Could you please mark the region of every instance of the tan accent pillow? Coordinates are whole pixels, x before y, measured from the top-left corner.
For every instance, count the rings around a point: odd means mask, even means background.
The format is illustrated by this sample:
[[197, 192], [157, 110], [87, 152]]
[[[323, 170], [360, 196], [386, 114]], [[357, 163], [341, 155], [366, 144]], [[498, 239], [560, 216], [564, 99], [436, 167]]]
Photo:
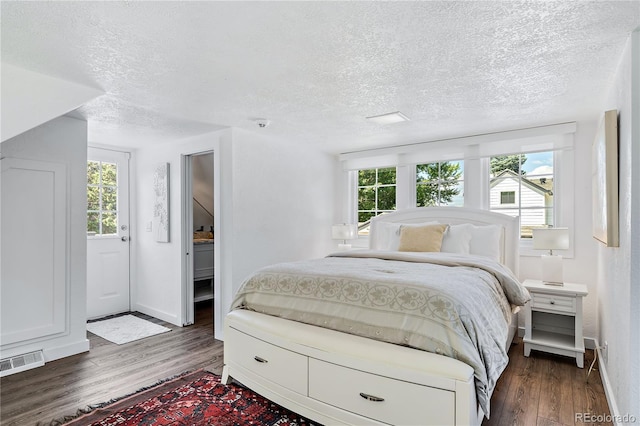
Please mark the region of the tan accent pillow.
[[416, 226], [402, 226], [400, 229], [400, 241], [398, 250], [408, 252], [440, 252], [444, 233], [447, 229], [449, 225], [445, 224], [432, 224], [434, 225]]

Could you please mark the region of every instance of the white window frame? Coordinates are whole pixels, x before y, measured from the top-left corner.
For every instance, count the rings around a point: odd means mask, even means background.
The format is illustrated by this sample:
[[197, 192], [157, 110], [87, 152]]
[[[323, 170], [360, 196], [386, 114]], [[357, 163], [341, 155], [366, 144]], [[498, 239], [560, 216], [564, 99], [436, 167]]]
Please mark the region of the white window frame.
[[[554, 193], [553, 222], [555, 227], [568, 227], [570, 232], [570, 249], [558, 252], [564, 257], [573, 258], [574, 254], [573, 233], [573, 216], [574, 218], [573, 202], [566, 202], [568, 197], [570, 198], [574, 191], [573, 172], [573, 149], [565, 150], [553, 150], [553, 157], [554, 179]], [[540, 256], [541, 252], [533, 249], [533, 243], [532, 239], [524, 239], [520, 238], [520, 256]], [[531, 154], [537, 152], [544, 152], [537, 150], [520, 151], [515, 154]], [[489, 210], [489, 190], [487, 190], [486, 199], [486, 205], [485, 209]], [[503, 155], [510, 155], [515, 153], [494, 154], [492, 157]], [[489, 185], [490, 178], [489, 171], [487, 171], [487, 185]], [[490, 162], [490, 156], [485, 161]]]
[[[490, 178], [490, 158], [494, 156], [550, 151], [554, 151], [554, 189], [559, 196], [554, 197], [554, 226], [568, 227], [570, 231], [570, 249], [558, 253], [571, 259], [574, 255], [574, 204], [571, 196], [574, 192], [574, 137], [577, 127], [575, 122], [554, 125], [435, 141], [340, 154], [338, 159], [342, 162], [345, 175], [345, 218], [352, 223], [357, 223], [357, 170], [396, 166], [396, 206], [397, 210], [415, 207], [416, 200], [415, 189], [415, 164], [449, 161], [464, 161], [464, 207], [489, 210]], [[520, 256], [540, 256], [541, 252], [533, 249], [531, 239], [520, 239]], [[354, 245], [368, 247], [368, 237], [361, 237]]]
[[[375, 170], [376, 176], [375, 183], [372, 185], [367, 185], [361, 186], [356, 180], [356, 198], [360, 197], [359, 196], [359, 192], [360, 188], [370, 188], [374, 189], [375, 193], [375, 208], [372, 212], [376, 213], [372, 216], [374, 217], [382, 213], [390, 211], [397, 211], [397, 168], [394, 166], [390, 166], [388, 167], [378, 167], [372, 168], [360, 169], [356, 172], [367, 170]], [[387, 187], [395, 187], [396, 199], [396, 208], [391, 210], [385, 210], [379, 209], [378, 201], [379, 189]], [[380, 184], [378, 180], [378, 172], [382, 169], [396, 169], [396, 182], [392, 184]], [[360, 211], [357, 205], [356, 208], [356, 212], [359, 213]]]

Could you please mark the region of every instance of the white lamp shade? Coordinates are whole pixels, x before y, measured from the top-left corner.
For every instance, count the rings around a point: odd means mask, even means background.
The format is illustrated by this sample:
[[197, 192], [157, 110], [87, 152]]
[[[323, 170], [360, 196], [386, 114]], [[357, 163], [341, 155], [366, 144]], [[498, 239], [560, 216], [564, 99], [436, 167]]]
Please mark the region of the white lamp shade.
[[565, 250], [569, 249], [569, 232], [568, 228], [546, 228], [542, 229], [533, 229], [533, 249], [554, 250]]
[[355, 224], [337, 224], [332, 226], [332, 238], [338, 240], [348, 240], [357, 238], [357, 228]]

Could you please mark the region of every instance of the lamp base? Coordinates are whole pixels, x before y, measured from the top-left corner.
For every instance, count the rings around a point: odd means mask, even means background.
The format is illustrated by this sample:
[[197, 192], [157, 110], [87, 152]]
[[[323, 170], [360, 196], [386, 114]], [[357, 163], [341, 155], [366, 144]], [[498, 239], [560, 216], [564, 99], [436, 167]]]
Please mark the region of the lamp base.
[[338, 246], [339, 250], [350, 250], [352, 248], [351, 244], [347, 244], [339, 243]]
[[541, 257], [542, 263], [542, 280], [545, 285], [563, 286], [563, 271], [562, 256], [556, 255], [544, 255]]

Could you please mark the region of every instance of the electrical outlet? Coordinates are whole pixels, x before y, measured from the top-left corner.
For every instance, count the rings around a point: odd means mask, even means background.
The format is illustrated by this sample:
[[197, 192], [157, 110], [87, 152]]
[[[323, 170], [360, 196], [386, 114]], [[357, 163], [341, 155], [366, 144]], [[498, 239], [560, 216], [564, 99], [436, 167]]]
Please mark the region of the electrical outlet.
[[152, 221], [148, 221], [146, 225], [146, 231], [148, 232], [152, 232], [153, 223]]
[[602, 354], [603, 360], [605, 364], [608, 364], [608, 342], [606, 341], [604, 342], [604, 346], [602, 349]]

